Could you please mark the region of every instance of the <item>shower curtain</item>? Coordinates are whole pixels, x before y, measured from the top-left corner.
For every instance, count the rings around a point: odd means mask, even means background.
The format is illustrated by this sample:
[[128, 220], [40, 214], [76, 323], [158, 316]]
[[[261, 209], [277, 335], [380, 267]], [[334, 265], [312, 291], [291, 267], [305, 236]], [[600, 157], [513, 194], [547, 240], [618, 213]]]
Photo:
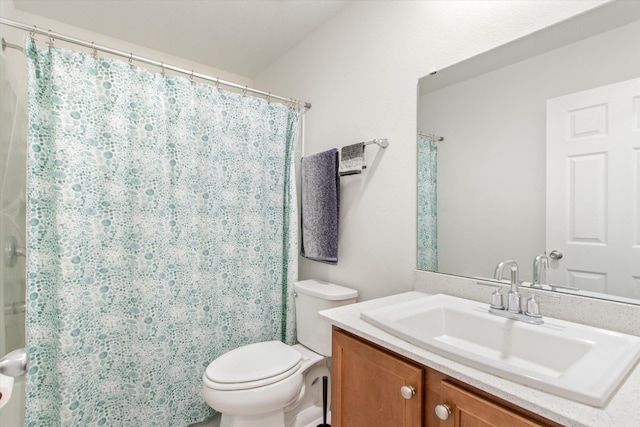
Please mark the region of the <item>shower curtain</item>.
[[51, 47], [41, 50], [28, 39], [29, 74], [28, 251], [27, 345], [32, 359], [27, 381], [27, 426], [184, 426], [212, 415], [201, 394], [201, 378], [208, 363], [226, 351], [245, 344], [273, 339], [292, 343], [295, 337], [291, 286], [297, 274], [297, 230], [293, 162], [294, 140], [297, 133], [298, 112], [286, 106], [223, 91], [179, 77], [155, 74], [124, 62]]
[[418, 187], [417, 192], [418, 204], [418, 231], [417, 236], [418, 270], [438, 271], [438, 263], [437, 224], [437, 145], [428, 138], [422, 136], [418, 136]]

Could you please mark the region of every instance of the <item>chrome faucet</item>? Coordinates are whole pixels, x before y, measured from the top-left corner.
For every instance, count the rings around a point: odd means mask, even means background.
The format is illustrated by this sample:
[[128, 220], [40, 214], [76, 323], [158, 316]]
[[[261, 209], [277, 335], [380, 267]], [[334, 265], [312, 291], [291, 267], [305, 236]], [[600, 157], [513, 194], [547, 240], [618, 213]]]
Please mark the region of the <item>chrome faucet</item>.
[[520, 283], [519, 279], [518, 264], [513, 260], [498, 262], [494, 274], [494, 278], [500, 281], [502, 280], [505, 267], [510, 266], [510, 289], [507, 295], [507, 304], [505, 308], [508, 311], [512, 313], [521, 313], [521, 298], [519, 290]]
[[550, 261], [549, 257], [545, 254], [539, 254], [534, 258], [533, 267], [533, 282], [531, 286], [540, 288], [542, 285], [546, 284], [546, 273], [549, 266]]
[[565, 285], [558, 285], [547, 283], [546, 275], [550, 265], [551, 259], [561, 259], [563, 254], [558, 255], [558, 251], [552, 251], [550, 255], [542, 254], [537, 255], [534, 259], [533, 266], [533, 281], [530, 287], [537, 288], [544, 288], [544, 285], [548, 285], [554, 292], [558, 289], [563, 289], [577, 291], [581, 290], [577, 287]]
[[[502, 304], [503, 296], [500, 289], [503, 285], [494, 282], [482, 281], [477, 281], [477, 284], [499, 288], [492, 295], [488, 313], [506, 318], [529, 323], [539, 325], [544, 323], [536, 296], [560, 299], [558, 295], [529, 290], [529, 296], [525, 309], [522, 308], [522, 303], [520, 290], [521, 282], [519, 281], [518, 264], [513, 260], [507, 260], [497, 264], [494, 274], [494, 279], [502, 282], [505, 269], [509, 266], [510, 274], [510, 289], [508, 293], [506, 306]], [[544, 262], [542, 257], [547, 257], [543, 254], [540, 259], [540, 263]]]

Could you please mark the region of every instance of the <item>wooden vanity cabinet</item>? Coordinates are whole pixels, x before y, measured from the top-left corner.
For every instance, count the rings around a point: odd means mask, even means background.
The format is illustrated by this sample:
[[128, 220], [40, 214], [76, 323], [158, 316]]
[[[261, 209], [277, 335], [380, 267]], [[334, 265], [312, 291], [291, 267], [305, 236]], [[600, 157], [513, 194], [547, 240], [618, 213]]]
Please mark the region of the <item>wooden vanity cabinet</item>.
[[450, 408], [451, 414], [448, 419], [439, 421], [440, 427], [461, 427], [466, 426], [483, 427], [498, 426], [521, 427], [539, 427], [544, 425], [517, 413], [477, 394], [446, 381], [441, 382], [441, 391], [440, 400]]
[[[535, 427], [540, 426], [559, 427], [560, 425], [422, 365], [335, 327], [333, 331], [331, 407], [331, 426], [336, 427], [399, 427], [403, 426], [450, 427]], [[447, 405], [451, 413], [445, 421], [436, 416], [435, 409], [437, 405]]]
[[416, 363], [397, 356], [371, 343], [366, 342], [334, 327], [332, 338], [331, 426], [336, 427], [423, 427], [424, 403], [425, 368]]

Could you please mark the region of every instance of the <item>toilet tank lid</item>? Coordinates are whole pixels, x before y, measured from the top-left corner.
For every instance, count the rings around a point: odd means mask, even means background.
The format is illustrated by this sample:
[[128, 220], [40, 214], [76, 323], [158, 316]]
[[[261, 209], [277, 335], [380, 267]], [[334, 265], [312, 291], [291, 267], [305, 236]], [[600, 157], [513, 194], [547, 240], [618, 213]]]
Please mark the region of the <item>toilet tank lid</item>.
[[357, 290], [352, 289], [320, 280], [310, 279], [308, 280], [298, 281], [294, 283], [294, 287], [295, 291], [309, 295], [327, 300], [342, 300], [356, 298], [358, 294]]

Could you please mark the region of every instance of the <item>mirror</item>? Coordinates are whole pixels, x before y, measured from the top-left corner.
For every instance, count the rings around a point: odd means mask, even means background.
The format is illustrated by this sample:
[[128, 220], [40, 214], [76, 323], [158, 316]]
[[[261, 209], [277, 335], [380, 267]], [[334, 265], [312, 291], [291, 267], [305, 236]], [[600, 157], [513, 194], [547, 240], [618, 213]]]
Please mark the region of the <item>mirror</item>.
[[[418, 137], [418, 268], [454, 275], [492, 280], [497, 262], [513, 259], [519, 264], [520, 279], [530, 285], [534, 280], [534, 259], [540, 254], [541, 278], [542, 288], [565, 292], [640, 304], [640, 48], [640, 2], [615, 2], [605, 5], [429, 75], [419, 80], [418, 132], [429, 135]], [[434, 136], [445, 138], [436, 143]]]

